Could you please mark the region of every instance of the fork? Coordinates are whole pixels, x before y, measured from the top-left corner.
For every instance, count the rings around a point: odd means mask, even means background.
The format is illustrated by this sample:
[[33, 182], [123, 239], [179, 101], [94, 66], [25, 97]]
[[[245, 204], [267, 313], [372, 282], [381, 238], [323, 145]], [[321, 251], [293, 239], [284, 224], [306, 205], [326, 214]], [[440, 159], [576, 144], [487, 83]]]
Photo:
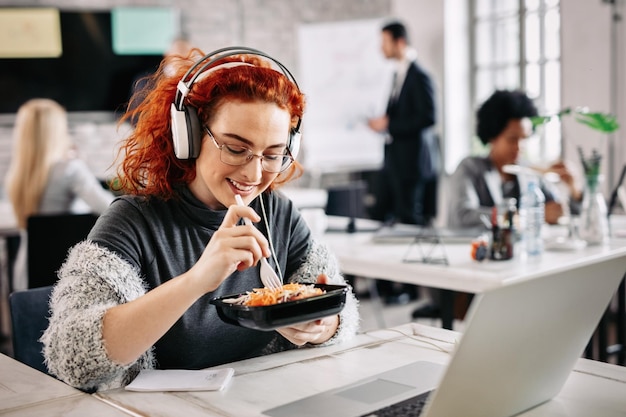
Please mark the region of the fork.
[[[260, 269], [260, 277], [263, 284], [266, 288], [277, 289], [282, 287], [282, 282], [278, 276], [275, 271], [269, 264], [266, 258], [262, 257], [260, 261], [261, 262]], [[240, 206], [246, 206], [243, 201], [239, 194], [235, 194], [236, 203]], [[246, 225], [253, 225], [250, 219], [244, 216], [243, 220]]]

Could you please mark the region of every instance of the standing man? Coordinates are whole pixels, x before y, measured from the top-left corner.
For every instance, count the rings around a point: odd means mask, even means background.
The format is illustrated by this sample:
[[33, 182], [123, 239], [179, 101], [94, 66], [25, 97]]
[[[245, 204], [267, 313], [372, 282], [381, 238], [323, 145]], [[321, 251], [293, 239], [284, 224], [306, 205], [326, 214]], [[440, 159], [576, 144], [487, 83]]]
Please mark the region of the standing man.
[[[385, 115], [370, 119], [367, 124], [375, 131], [386, 134], [383, 169], [378, 173], [375, 189], [375, 203], [370, 212], [371, 218], [388, 223], [398, 222], [408, 224], [427, 225], [436, 215], [436, 194], [439, 165], [439, 149], [434, 127], [436, 119], [433, 83], [428, 75], [416, 62], [416, 52], [410, 48], [406, 27], [401, 22], [392, 22], [382, 27], [382, 52], [386, 58], [394, 60], [397, 64], [390, 96]], [[416, 286], [396, 284], [386, 281], [378, 280], [378, 289], [388, 304], [406, 303], [417, 296]]]
[[367, 124], [373, 130], [387, 135], [384, 153], [384, 164], [379, 176], [376, 191], [376, 201], [370, 215], [377, 220], [414, 224], [426, 224], [436, 215], [432, 199], [436, 199], [436, 186], [426, 195], [427, 183], [436, 182], [438, 171], [438, 155], [433, 155], [432, 151], [438, 152], [437, 140], [434, 130], [434, 125], [436, 120], [433, 82], [428, 74], [417, 64], [415, 51], [409, 47], [408, 35], [405, 26], [399, 22], [392, 22], [382, 27], [382, 52], [386, 58], [394, 60], [397, 64], [393, 85], [385, 115], [370, 119]]

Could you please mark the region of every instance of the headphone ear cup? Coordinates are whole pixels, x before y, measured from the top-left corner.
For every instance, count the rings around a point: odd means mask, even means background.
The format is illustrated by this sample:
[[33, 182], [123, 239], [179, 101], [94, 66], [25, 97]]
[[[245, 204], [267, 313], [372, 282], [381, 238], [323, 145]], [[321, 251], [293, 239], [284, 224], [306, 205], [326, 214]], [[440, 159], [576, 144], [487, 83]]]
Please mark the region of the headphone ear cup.
[[186, 112], [183, 110], [178, 110], [173, 102], [170, 109], [171, 117], [171, 127], [173, 144], [175, 156], [179, 159], [189, 159], [189, 142], [188, 138], [189, 134], [187, 130]]
[[291, 131], [290, 136], [289, 142], [287, 147], [290, 154], [295, 160], [300, 150], [301, 142], [301, 132], [295, 129]]
[[190, 158], [197, 158], [200, 152], [202, 136], [203, 136], [199, 118], [197, 114], [197, 110], [195, 107], [191, 107], [185, 106], [186, 113], [187, 129], [189, 133], [188, 137], [189, 142]]
[[289, 150], [293, 158], [296, 159], [300, 150], [301, 144], [301, 132], [298, 130], [296, 130], [291, 132], [290, 139]]
[[188, 159], [197, 158], [200, 151], [202, 132], [196, 109], [192, 107], [184, 106], [182, 110], [178, 110], [173, 102], [171, 105], [171, 124], [174, 153], [178, 159]]

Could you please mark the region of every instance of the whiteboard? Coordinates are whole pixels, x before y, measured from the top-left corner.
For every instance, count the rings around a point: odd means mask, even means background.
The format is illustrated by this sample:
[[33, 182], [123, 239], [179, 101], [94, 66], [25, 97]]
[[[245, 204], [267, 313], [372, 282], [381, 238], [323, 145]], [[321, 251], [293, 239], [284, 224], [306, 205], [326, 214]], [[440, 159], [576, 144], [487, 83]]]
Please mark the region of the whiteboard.
[[302, 162], [306, 169], [317, 173], [377, 169], [382, 165], [384, 142], [384, 136], [372, 131], [366, 124], [368, 118], [384, 114], [391, 85], [393, 66], [384, 57], [380, 48], [382, 20], [367, 20], [306, 24], [299, 25], [299, 84], [306, 97], [307, 107], [303, 121]]

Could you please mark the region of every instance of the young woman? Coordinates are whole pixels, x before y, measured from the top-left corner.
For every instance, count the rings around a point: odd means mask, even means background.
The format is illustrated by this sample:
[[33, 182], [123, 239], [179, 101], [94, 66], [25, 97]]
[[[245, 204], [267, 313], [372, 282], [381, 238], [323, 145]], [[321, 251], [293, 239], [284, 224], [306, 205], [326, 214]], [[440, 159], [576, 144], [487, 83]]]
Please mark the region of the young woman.
[[66, 110], [58, 103], [52, 100], [40, 98], [30, 100], [21, 106], [18, 111], [13, 133], [13, 153], [5, 182], [8, 195], [11, 202], [18, 225], [22, 230], [20, 247], [14, 270], [14, 290], [25, 289], [27, 284], [26, 257], [26, 235], [25, 231], [28, 217], [37, 214], [71, 213], [75, 211], [77, 201], [82, 199], [94, 213], [100, 213], [105, 210], [114, 198], [113, 194], [103, 189], [98, 180], [81, 159], [75, 157], [73, 146], [68, 130], [68, 118]]
[[[477, 135], [483, 144], [489, 145], [489, 154], [485, 156], [469, 156], [462, 160], [451, 177], [448, 188], [449, 201], [448, 226], [458, 228], [482, 226], [481, 215], [490, 217], [492, 208], [509, 198], [515, 198], [519, 204], [521, 192], [518, 178], [503, 171], [505, 165], [518, 163], [521, 145], [532, 133], [532, 124], [530, 118], [537, 115], [537, 110], [533, 102], [524, 92], [517, 90], [497, 90], [481, 105], [477, 112]], [[545, 219], [548, 224], [555, 224], [563, 213], [563, 201], [559, 201], [553, 187], [542, 181], [542, 190], [546, 196]], [[571, 197], [571, 211], [578, 211], [576, 206], [582, 197], [575, 185], [572, 175], [563, 162], [559, 162], [546, 169], [558, 174], [562, 181], [568, 186]]]
[[[51, 298], [52, 314], [49, 327], [42, 338], [48, 370], [66, 383], [86, 390], [125, 386], [142, 368], [175, 368], [198, 369], [306, 345], [324, 345], [349, 338], [356, 333], [359, 319], [356, 300], [350, 293], [341, 314], [268, 332], [257, 331], [222, 323], [210, 301], [214, 297], [245, 292], [261, 286], [258, 261], [273, 254], [284, 282], [344, 284], [336, 261], [322, 244], [313, 240], [305, 222], [291, 202], [274, 190], [301, 172], [293, 157], [297, 132], [304, 109], [304, 97], [284, 68], [274, 69], [276, 61], [245, 48], [236, 53], [208, 54], [195, 65], [191, 60], [180, 66], [176, 78], [162, 73], [169, 58], [165, 58], [147, 98], [124, 118], [138, 116], [136, 128], [122, 148], [124, 158], [119, 168], [119, 182], [125, 194], [116, 200], [98, 221], [86, 241], [72, 248]], [[239, 193], [247, 207], [236, 206], [235, 195]], [[242, 225], [241, 218], [251, 219], [256, 225]]]

